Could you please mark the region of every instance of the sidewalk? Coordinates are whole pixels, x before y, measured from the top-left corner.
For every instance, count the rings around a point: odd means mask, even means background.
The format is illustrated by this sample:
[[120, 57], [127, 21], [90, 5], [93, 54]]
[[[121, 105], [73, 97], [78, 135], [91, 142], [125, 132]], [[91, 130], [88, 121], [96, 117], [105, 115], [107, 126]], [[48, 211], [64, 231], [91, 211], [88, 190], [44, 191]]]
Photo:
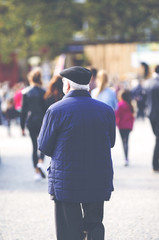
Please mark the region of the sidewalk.
[[[117, 129], [117, 137], [116, 144], [112, 151], [114, 166], [114, 183], [115, 189], [110, 202], [105, 202], [105, 208], [104, 223], [106, 231], [106, 240], [159, 240], [159, 174], [155, 174], [152, 170], [151, 161], [154, 144], [154, 139], [148, 119], [143, 122], [138, 120], [135, 124], [134, 129], [130, 136], [130, 167], [124, 167], [123, 152], [119, 134]], [[36, 182], [32, 179], [34, 173], [31, 160], [32, 148], [30, 140], [28, 136], [22, 138], [19, 126], [13, 126], [11, 130], [12, 136], [8, 138], [6, 128], [0, 125], [0, 153], [2, 160], [0, 167], [0, 240], [55, 240], [54, 215], [53, 203], [49, 198], [47, 191], [47, 179], [40, 182]], [[47, 168], [50, 158], [45, 158], [45, 167]]]

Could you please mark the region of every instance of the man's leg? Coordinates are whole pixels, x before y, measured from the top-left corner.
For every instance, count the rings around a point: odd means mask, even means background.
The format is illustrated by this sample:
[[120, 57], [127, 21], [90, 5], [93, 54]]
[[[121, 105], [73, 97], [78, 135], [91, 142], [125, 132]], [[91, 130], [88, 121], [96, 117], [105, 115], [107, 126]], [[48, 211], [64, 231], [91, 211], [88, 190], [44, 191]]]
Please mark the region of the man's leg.
[[37, 166], [38, 159], [37, 150], [37, 134], [35, 130], [36, 129], [30, 128], [29, 127], [29, 131], [32, 143], [33, 149], [32, 157], [33, 161], [34, 168], [38, 167]]
[[153, 164], [153, 169], [155, 170], [159, 170], [159, 137], [156, 137], [156, 142], [154, 150], [153, 159], [152, 166]]
[[125, 129], [125, 134], [124, 132], [125, 138], [125, 152], [126, 160], [130, 159], [128, 157], [128, 147], [129, 147], [128, 143], [129, 139], [130, 129]]
[[69, 203], [65, 202], [55, 201], [55, 214], [56, 230], [57, 240], [83, 240], [84, 238], [84, 232], [83, 223], [82, 212], [80, 203]]
[[103, 222], [102, 224], [103, 218], [103, 214], [104, 202], [98, 202], [96, 203], [84, 203], [82, 204], [84, 217], [84, 229], [87, 233], [87, 240], [104, 240], [104, 234], [105, 232]]
[[151, 124], [154, 134], [156, 137], [156, 141], [154, 149], [152, 164], [154, 170], [159, 170], [159, 124], [158, 120], [157, 122], [153, 120], [150, 119]]
[[119, 133], [120, 131], [120, 133], [123, 145], [124, 152], [125, 158], [125, 166], [129, 165], [128, 164], [128, 141], [130, 130], [128, 129], [120, 129]]

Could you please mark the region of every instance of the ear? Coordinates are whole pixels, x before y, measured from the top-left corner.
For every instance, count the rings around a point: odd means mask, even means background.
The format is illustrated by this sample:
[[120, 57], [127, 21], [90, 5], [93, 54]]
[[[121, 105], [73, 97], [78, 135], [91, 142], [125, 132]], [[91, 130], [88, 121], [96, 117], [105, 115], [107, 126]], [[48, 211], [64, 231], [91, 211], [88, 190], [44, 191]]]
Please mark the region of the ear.
[[67, 94], [70, 90], [70, 85], [68, 81], [66, 79], [63, 83], [63, 90], [64, 94]]
[[70, 84], [67, 80], [67, 82], [66, 89], [68, 93], [70, 89]]

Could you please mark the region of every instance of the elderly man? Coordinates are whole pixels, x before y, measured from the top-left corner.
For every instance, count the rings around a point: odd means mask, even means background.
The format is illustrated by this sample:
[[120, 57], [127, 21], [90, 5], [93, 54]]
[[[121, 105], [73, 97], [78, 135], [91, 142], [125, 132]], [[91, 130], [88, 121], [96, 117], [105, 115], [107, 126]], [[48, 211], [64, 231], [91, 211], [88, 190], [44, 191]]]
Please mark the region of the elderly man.
[[64, 98], [60, 101], [50, 106], [45, 115], [38, 140], [39, 148], [43, 153], [51, 157], [51, 163], [48, 170], [49, 188], [49, 193], [55, 201], [55, 215], [57, 240], [83, 240], [86, 233], [89, 240], [104, 240], [104, 227], [102, 223], [103, 215], [104, 201], [109, 201], [113, 187], [113, 169], [110, 148], [114, 146], [115, 140], [115, 118], [113, 110], [105, 104], [96, 100], [92, 99], [89, 93], [89, 82], [91, 78], [91, 72], [87, 69], [79, 66], [75, 66], [64, 70], [59, 74], [63, 77], [63, 90], [65, 94]]

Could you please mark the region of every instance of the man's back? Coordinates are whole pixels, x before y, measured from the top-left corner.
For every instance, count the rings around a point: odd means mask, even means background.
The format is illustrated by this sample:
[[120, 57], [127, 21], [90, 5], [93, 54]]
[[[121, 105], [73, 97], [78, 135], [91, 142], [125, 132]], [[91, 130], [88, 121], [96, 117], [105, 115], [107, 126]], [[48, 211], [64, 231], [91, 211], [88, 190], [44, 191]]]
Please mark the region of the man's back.
[[[113, 147], [115, 140], [115, 119], [113, 110], [105, 104], [92, 99], [87, 91], [72, 91], [61, 101], [49, 108], [47, 113], [49, 118], [49, 132], [45, 131], [45, 140], [42, 134], [39, 139], [41, 143], [40, 148], [46, 155], [50, 155], [52, 158], [49, 175], [50, 180], [50, 194], [52, 194], [52, 180], [54, 183], [54, 191], [57, 199], [62, 200], [75, 202], [79, 201], [84, 202], [105, 200], [110, 194], [113, 189], [112, 179], [113, 175], [112, 162], [111, 158], [110, 147]], [[53, 137], [55, 143], [53, 145]], [[45, 123], [43, 127], [45, 129]]]

